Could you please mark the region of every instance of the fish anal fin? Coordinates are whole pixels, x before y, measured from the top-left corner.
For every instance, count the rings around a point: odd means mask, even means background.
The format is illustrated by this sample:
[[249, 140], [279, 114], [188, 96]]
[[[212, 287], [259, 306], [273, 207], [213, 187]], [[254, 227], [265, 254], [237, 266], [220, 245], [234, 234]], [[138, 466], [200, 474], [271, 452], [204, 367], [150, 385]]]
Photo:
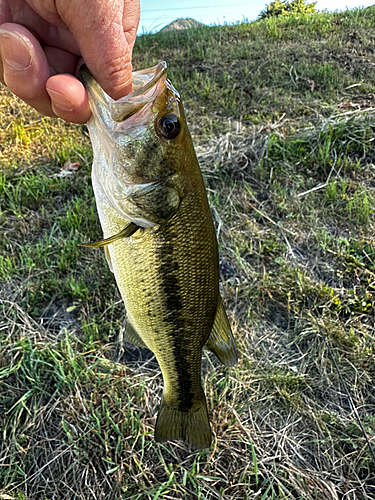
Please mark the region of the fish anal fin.
[[209, 447], [211, 443], [211, 431], [205, 398], [203, 398], [200, 405], [193, 411], [180, 411], [173, 407], [168, 406], [163, 398], [160, 406], [155, 427], [155, 440], [158, 442], [171, 441], [180, 439], [195, 449], [204, 449]]
[[138, 333], [132, 324], [129, 318], [128, 317], [125, 329], [125, 340], [139, 347], [143, 348], [147, 348], [147, 346]]
[[213, 326], [211, 333], [206, 343], [206, 347], [213, 352], [224, 365], [228, 366], [232, 366], [236, 364], [238, 360], [237, 348], [236, 344], [220, 295], [219, 294], [218, 304]]

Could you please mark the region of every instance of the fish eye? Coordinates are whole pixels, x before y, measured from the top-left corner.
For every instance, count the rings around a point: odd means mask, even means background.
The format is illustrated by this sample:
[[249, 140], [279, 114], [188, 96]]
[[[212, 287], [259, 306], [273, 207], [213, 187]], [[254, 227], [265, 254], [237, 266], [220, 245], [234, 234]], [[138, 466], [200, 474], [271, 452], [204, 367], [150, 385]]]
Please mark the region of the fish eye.
[[159, 134], [164, 138], [169, 139], [173, 139], [179, 134], [180, 130], [180, 123], [176, 115], [172, 113], [170, 113], [160, 118], [157, 124], [157, 130]]

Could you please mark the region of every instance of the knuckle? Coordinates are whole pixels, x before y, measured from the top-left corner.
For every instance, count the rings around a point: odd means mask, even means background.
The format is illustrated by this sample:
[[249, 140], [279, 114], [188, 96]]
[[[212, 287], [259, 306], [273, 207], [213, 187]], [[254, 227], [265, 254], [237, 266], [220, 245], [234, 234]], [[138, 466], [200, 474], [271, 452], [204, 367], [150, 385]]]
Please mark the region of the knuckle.
[[112, 91], [113, 93], [117, 93], [119, 91], [131, 82], [132, 74], [132, 65], [130, 61], [123, 58], [120, 58], [116, 61], [110, 61], [106, 68], [102, 74], [105, 75], [105, 79], [106, 87]]

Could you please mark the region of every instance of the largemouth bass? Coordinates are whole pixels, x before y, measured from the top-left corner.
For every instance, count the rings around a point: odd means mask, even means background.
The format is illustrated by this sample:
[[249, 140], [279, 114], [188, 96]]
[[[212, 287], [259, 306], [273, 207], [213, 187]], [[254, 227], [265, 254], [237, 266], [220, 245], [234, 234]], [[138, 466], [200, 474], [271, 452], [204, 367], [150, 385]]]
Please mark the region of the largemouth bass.
[[102, 90], [85, 67], [81, 70], [81, 76], [89, 96], [92, 113], [88, 126], [94, 154], [92, 181], [104, 239], [88, 246], [104, 246], [107, 260], [114, 275], [127, 311], [126, 339], [139, 346], [149, 348], [155, 355], [163, 375], [164, 389], [155, 427], [155, 440], [160, 441], [181, 439], [196, 448], [207, 448], [211, 442], [211, 431], [201, 377], [202, 350], [205, 345], [227, 366], [237, 363], [236, 345], [219, 293], [218, 247], [203, 180], [185, 118], [182, 104], [178, 93], [167, 78], [165, 61], [155, 67], [133, 73], [133, 93], [115, 102]]

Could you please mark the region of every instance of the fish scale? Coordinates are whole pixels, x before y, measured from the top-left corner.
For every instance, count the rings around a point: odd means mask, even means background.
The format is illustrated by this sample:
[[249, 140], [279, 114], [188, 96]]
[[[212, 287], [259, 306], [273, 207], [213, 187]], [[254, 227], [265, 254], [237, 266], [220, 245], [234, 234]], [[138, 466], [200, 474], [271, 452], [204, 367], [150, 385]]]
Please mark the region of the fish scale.
[[88, 125], [94, 152], [92, 180], [99, 215], [105, 239], [87, 246], [106, 246], [106, 256], [117, 283], [127, 311], [126, 339], [134, 343], [147, 347], [154, 353], [162, 371], [164, 388], [155, 428], [155, 438], [159, 441], [181, 439], [196, 448], [208, 447], [211, 441], [211, 431], [201, 377], [202, 348], [207, 345], [225, 365], [233, 365], [237, 360], [236, 346], [219, 293], [218, 250], [215, 232], [204, 185], [178, 93], [166, 78], [166, 64], [161, 62], [158, 66], [133, 74], [133, 81], [141, 74], [144, 85], [125, 98], [114, 101], [104, 93], [85, 68], [81, 74], [88, 93], [93, 115]]
[[[186, 351], [186, 355], [200, 360], [202, 349], [210, 333], [217, 305], [218, 289], [216, 240], [211, 220], [198, 219], [195, 228], [190, 221], [192, 205], [196, 207], [195, 199], [191, 196], [191, 201], [183, 201], [177, 218], [172, 218], [162, 231], [150, 231], [142, 237], [133, 236], [127, 240], [119, 240], [110, 246], [109, 251], [115, 275], [121, 275], [121, 281], [118, 285], [127, 309], [131, 314], [132, 324], [138, 332], [143, 332], [142, 338], [146, 344], [155, 354], [160, 365], [166, 365], [166, 373], [172, 361], [163, 359], [170, 353], [169, 346], [177, 345]], [[163, 337], [158, 337], [158, 331], [163, 331]], [[196, 379], [200, 382], [200, 370]], [[176, 393], [176, 400], [181, 399]]]

